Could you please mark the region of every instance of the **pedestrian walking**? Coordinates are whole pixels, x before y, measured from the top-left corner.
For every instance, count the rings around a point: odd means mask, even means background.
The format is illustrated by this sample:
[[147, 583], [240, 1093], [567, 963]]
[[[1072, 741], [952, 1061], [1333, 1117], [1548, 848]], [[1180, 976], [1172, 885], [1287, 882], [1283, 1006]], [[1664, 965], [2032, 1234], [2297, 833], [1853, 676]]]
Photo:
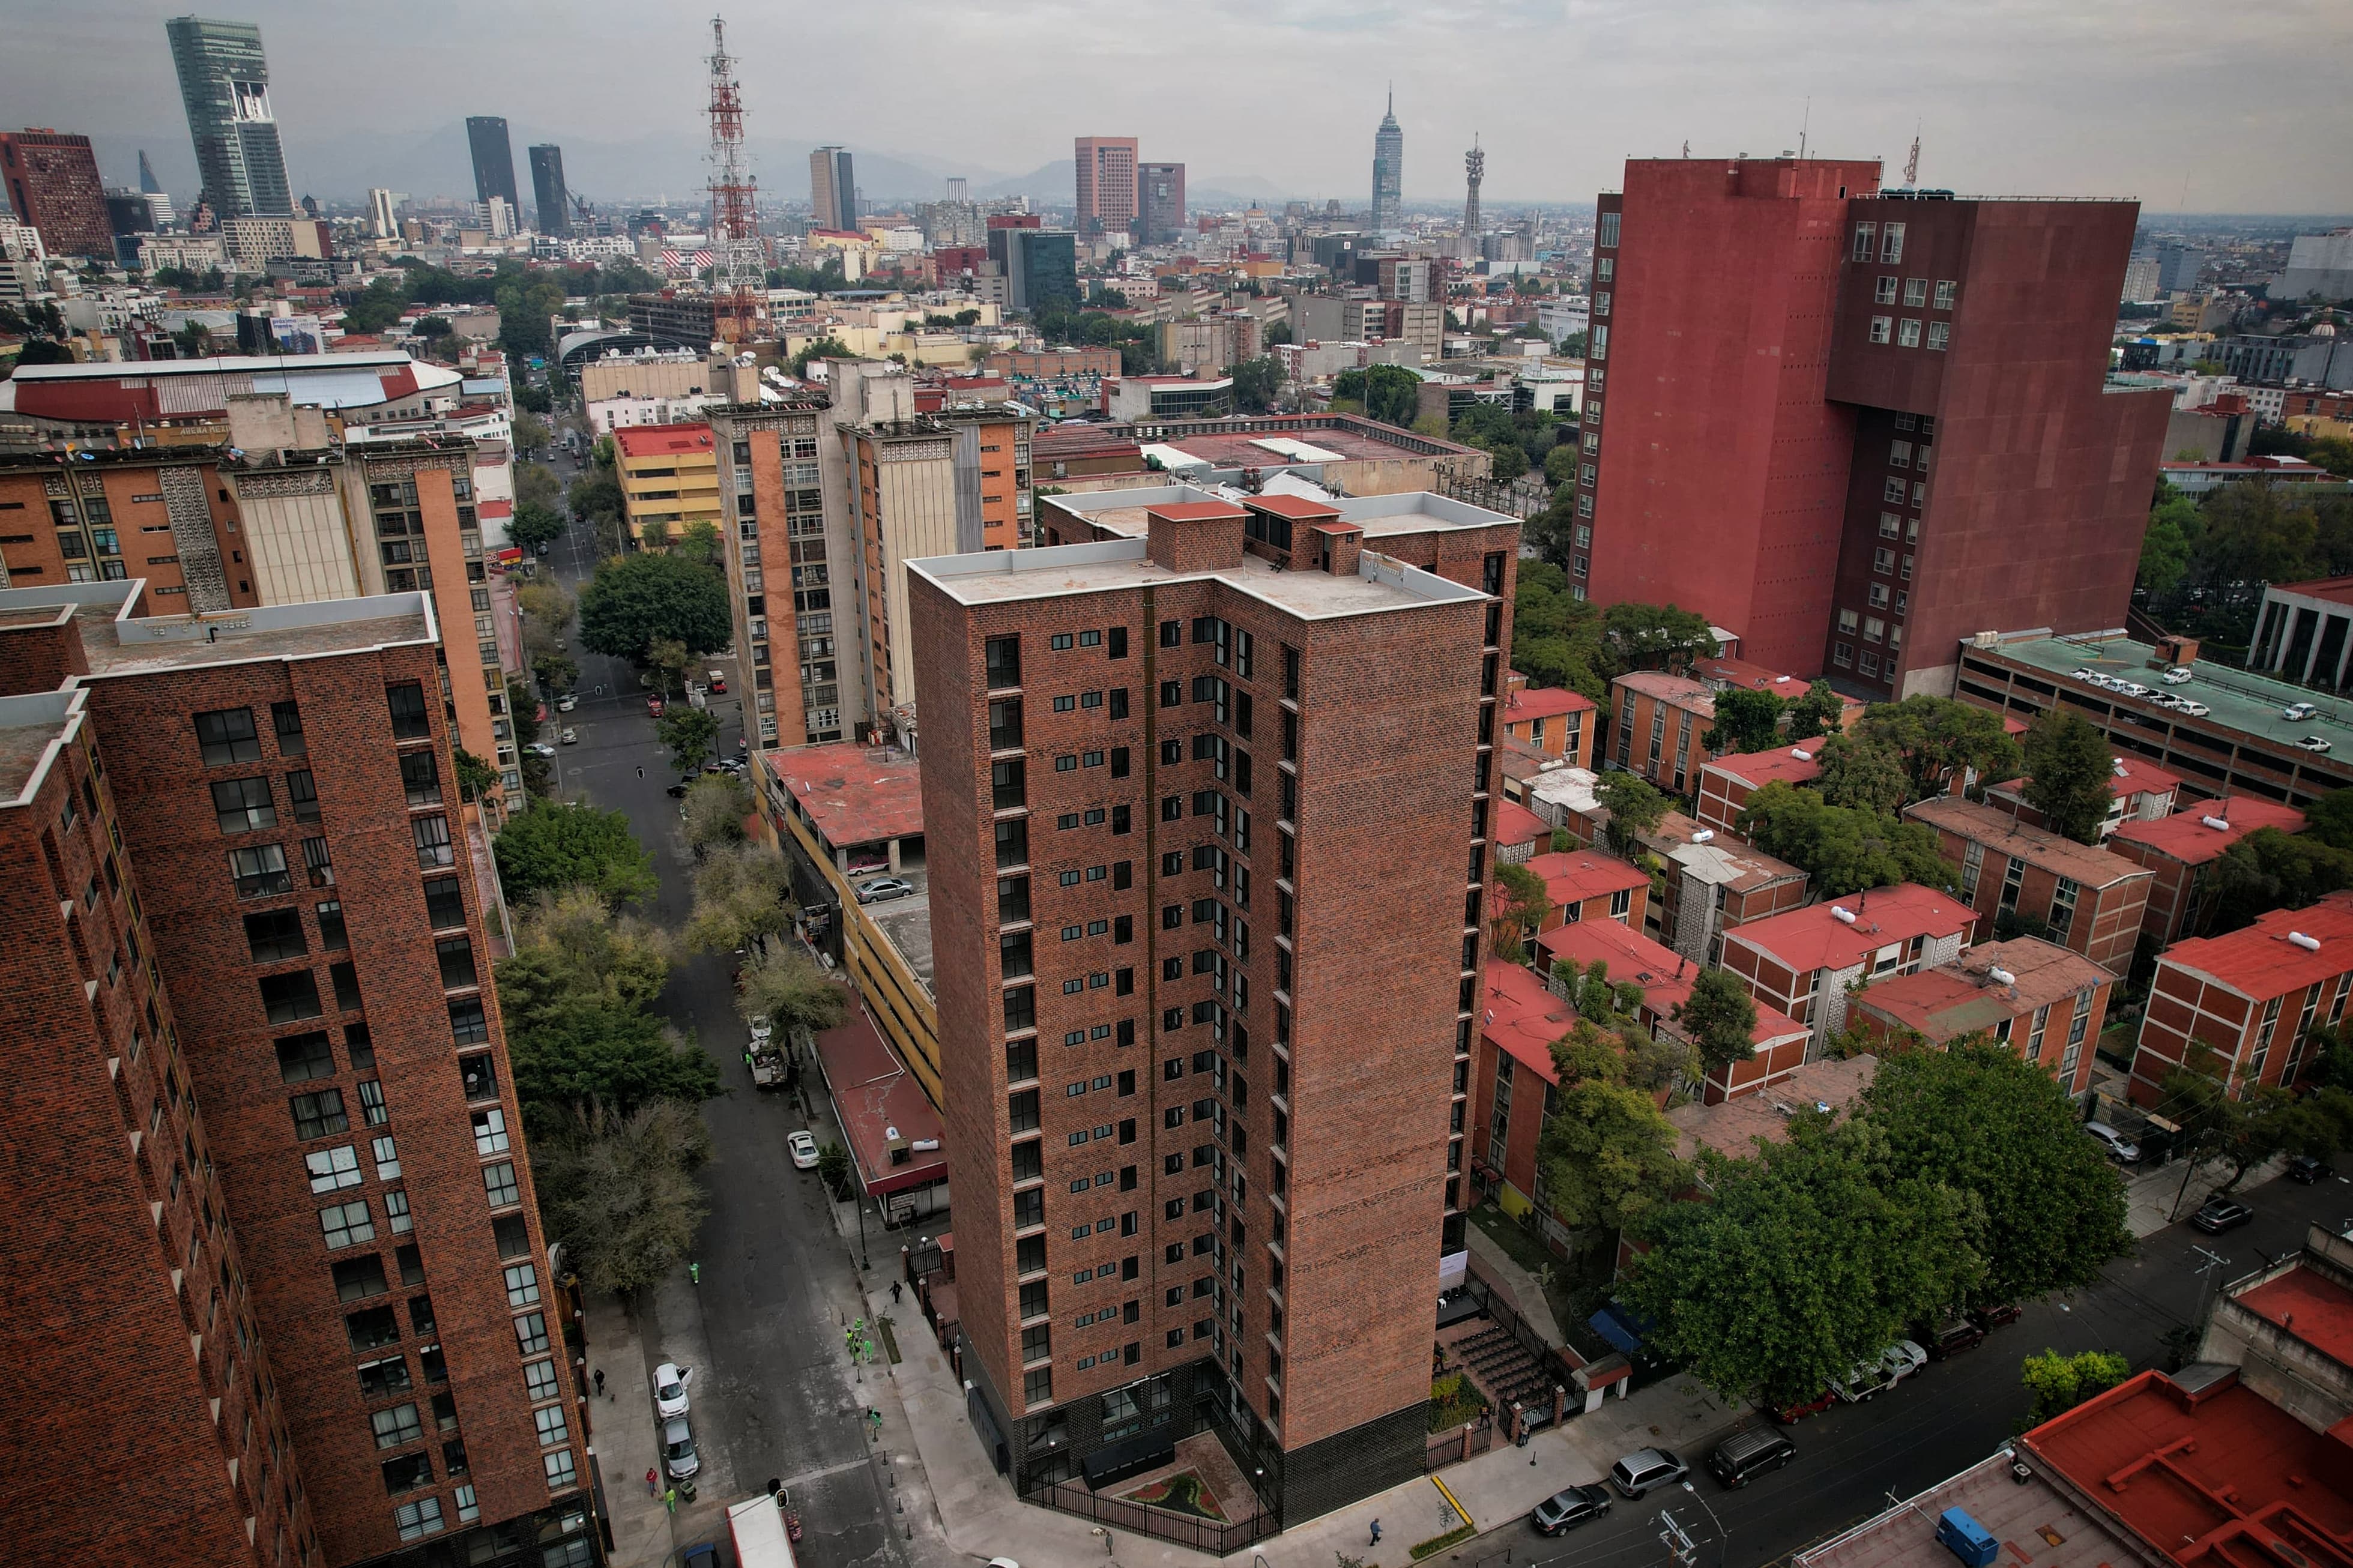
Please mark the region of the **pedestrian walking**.
[[666, 1489], [663, 1498], [667, 1510], [670, 1514], [675, 1515], [677, 1504], [677, 1489], [673, 1486]]
[[650, 1466], [646, 1474], [646, 1481], [649, 1498], [659, 1499], [660, 1491], [656, 1469]]
[[596, 1369], [592, 1375], [596, 1396], [604, 1396], [606, 1378], [601, 1369]]
[[902, 1287], [900, 1282], [894, 1280], [891, 1286], [892, 1297], [894, 1304], [898, 1304], [901, 1299]]
[[700, 1275], [700, 1268], [699, 1261], [690, 1261], [690, 1272], [691, 1283], [699, 1288]]
[[1376, 1518], [1371, 1521], [1370, 1531], [1371, 1544], [1376, 1546], [1379, 1543], [1381, 1537], [1381, 1528], [1379, 1521]]

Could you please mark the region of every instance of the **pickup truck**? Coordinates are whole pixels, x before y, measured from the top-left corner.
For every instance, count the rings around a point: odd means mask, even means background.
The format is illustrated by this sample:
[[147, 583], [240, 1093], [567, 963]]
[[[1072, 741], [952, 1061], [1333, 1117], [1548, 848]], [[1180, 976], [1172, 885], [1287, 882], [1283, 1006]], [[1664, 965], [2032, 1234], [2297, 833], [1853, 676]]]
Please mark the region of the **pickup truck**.
[[1926, 1352], [1911, 1341], [1899, 1341], [1874, 1361], [1860, 1363], [1843, 1378], [1833, 1380], [1831, 1390], [1840, 1401], [1853, 1404], [1865, 1402], [1919, 1371], [1926, 1363]]

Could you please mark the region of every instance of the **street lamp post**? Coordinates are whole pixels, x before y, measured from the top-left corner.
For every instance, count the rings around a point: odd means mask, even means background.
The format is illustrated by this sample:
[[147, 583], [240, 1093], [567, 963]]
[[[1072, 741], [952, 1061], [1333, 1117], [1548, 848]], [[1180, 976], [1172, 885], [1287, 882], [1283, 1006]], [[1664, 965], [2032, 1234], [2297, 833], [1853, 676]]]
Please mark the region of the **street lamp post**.
[[1718, 1539], [1718, 1556], [1717, 1568], [1724, 1568], [1728, 1543], [1728, 1538], [1721, 1521], [1691, 1481], [1685, 1480], [1681, 1483], [1681, 1488], [1697, 1500], [1716, 1529]]

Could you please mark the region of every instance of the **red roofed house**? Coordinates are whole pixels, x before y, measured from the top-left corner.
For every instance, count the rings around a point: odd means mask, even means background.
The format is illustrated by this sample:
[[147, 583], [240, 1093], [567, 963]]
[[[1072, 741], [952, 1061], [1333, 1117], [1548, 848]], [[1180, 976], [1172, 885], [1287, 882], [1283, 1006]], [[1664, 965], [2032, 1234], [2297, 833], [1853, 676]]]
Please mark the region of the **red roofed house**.
[[1961, 895], [1985, 918], [1989, 931], [1999, 912], [2046, 920], [2052, 939], [2121, 975], [2132, 963], [2154, 875], [2137, 862], [2025, 824], [2001, 812], [1955, 795], [1937, 795], [1905, 807], [1904, 816], [1937, 831], [1942, 857], [1959, 868]]
[[2162, 949], [2206, 923], [2212, 904], [2209, 885], [2211, 868], [2228, 847], [2253, 832], [2267, 826], [2290, 834], [2303, 831], [2306, 815], [2292, 806], [2242, 795], [2209, 801], [2154, 821], [2127, 821], [2108, 839], [2107, 849], [2149, 868], [2153, 874], [2142, 931]]
[[1842, 1031], [1847, 1023], [1850, 986], [1951, 962], [1966, 945], [1977, 917], [1966, 903], [1951, 895], [1909, 883], [1877, 889], [1751, 922], [1724, 934], [1723, 966], [1742, 979], [1761, 1008], [1769, 1006], [1810, 1027], [1817, 1043]]
[[[1674, 1010], [1689, 999], [1701, 966], [1637, 932], [1609, 921], [1586, 922], [1548, 931], [1535, 941], [1541, 968], [1548, 973], [1554, 962], [1572, 961], [1583, 971], [1600, 962], [1610, 983], [1641, 985], [1644, 997], [1636, 1018], [1652, 1033], [1689, 1038], [1672, 1021]], [[1804, 1025], [1762, 1005], [1752, 1035], [1753, 1059], [1709, 1076], [1701, 1097], [1709, 1104], [1761, 1089], [1802, 1065], [1810, 1032]]]
[[[2103, 840], [2127, 822], [2158, 820], [2174, 811], [2182, 782], [2180, 776], [2143, 759], [2118, 756], [2112, 758], [2112, 803], [2107, 819], [2100, 830]], [[2041, 811], [2026, 802], [2024, 792], [2031, 780], [2023, 776], [1988, 786], [1984, 803], [2033, 826], [2047, 827], [2049, 823]]]
[[1497, 858], [1500, 862], [1524, 864], [1537, 853], [1539, 846], [1549, 845], [1551, 830], [1542, 818], [1524, 805], [1506, 798], [1493, 801], [1494, 819], [1493, 843]]
[[2067, 1093], [2079, 1096], [2089, 1089], [2094, 1061], [2090, 1045], [2098, 1038], [2116, 976], [2086, 958], [2047, 941], [2024, 937], [1972, 946], [1950, 963], [1871, 985], [1851, 1000], [1850, 1015], [1873, 1039], [1901, 1039], [1905, 1030], [1938, 1047], [1969, 1033], [1983, 1033], [2010, 1045], [2029, 1061], [2052, 1072]]
[[1610, 698], [1615, 713], [1613, 752], [1616, 763], [1662, 789], [1681, 796], [1694, 787], [1700, 767], [1710, 758], [1699, 740], [1715, 723], [1715, 689], [1702, 680], [1656, 670], [1632, 670], [1611, 682]]
[[2159, 960], [2137, 1046], [2129, 1093], [2135, 1104], [2158, 1104], [2163, 1078], [2184, 1061], [2226, 1077], [2230, 1083], [2293, 1084], [2305, 1062], [2308, 1033], [2318, 1024], [2334, 1027], [2342, 1019], [2353, 981], [2353, 891], [2339, 891], [2304, 910], [2268, 911], [2250, 926], [2218, 937], [2191, 939], [2173, 944]]
[[1629, 862], [1599, 851], [1588, 849], [1534, 856], [1526, 864], [1526, 869], [1544, 879], [1552, 905], [1538, 926], [1539, 931], [1587, 921], [1609, 921], [1637, 924], [1643, 919], [1651, 883], [1649, 874]]
[[1664, 889], [1645, 926], [1650, 935], [1698, 963], [1720, 963], [1724, 933], [1748, 922], [1803, 906], [1807, 900], [1808, 873], [1717, 830], [1704, 827], [1681, 812], [1669, 812], [1656, 831], [1641, 838], [1641, 847], [1664, 861]]
[[1819, 740], [1761, 752], [1729, 755], [1714, 759], [1701, 769], [1694, 816], [1704, 826], [1736, 835], [1738, 815], [1755, 791], [1774, 781], [1802, 787], [1817, 778], [1820, 769], [1814, 753]]
[[[1550, 1046], [1574, 1029], [1577, 1017], [1567, 1001], [1552, 994], [1542, 977], [1521, 966], [1493, 959], [1486, 962], [1479, 1047], [1471, 1076], [1469, 1136], [1472, 1173], [1483, 1184], [1497, 1189], [1498, 1204], [1515, 1217], [1535, 1207], [1537, 1144], [1559, 1080]], [[1450, 1186], [1461, 1168], [1459, 1157], [1450, 1161]]]
[[1528, 688], [1525, 676], [1514, 671], [1508, 679], [1501, 720], [1505, 737], [1525, 742], [1549, 756], [1562, 759], [1571, 765], [1587, 766], [1588, 745], [1594, 735], [1596, 704], [1577, 692], [1559, 688]]

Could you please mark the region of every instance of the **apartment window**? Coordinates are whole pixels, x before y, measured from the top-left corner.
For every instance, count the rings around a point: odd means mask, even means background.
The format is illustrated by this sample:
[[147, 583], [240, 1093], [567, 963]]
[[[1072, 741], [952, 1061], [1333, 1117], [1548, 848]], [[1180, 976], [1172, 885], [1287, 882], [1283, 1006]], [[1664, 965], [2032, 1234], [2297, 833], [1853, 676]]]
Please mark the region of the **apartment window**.
[[988, 638], [985, 645], [985, 659], [987, 689], [1001, 689], [1018, 687], [1021, 682], [1021, 671], [1019, 638], [1018, 635]]
[[301, 956], [307, 952], [307, 944], [298, 910], [290, 908], [250, 913], [243, 918], [251, 959], [259, 963]]
[[262, 754], [251, 710], [248, 707], [195, 713], [194, 720], [203, 765], [209, 767], [259, 761]]
[[475, 985], [478, 982], [478, 974], [470, 938], [466, 936], [438, 939], [435, 944], [441, 983], [446, 989], [457, 989]]
[[1894, 304], [1897, 299], [1898, 279], [1893, 275], [1882, 275], [1877, 278], [1874, 293], [1874, 302], [1880, 304]]
[[2063, 943], [2070, 931], [2080, 892], [2080, 885], [2073, 879], [2063, 877], [2057, 879], [2048, 922], [2053, 938]]
[[1885, 584], [1874, 583], [1868, 585], [1867, 595], [1870, 605], [1875, 608], [1885, 608], [1889, 602], [1889, 590]]
[[395, 1139], [390, 1136], [379, 1136], [371, 1139], [371, 1153], [375, 1164], [377, 1176], [382, 1180], [395, 1180], [402, 1174]]
[[1946, 352], [1949, 346], [1950, 324], [1943, 321], [1932, 321], [1927, 325], [1926, 348], [1933, 352]]
[[399, 1506], [395, 1511], [396, 1523], [399, 1540], [411, 1541], [439, 1532], [444, 1527], [442, 1505], [437, 1497], [426, 1497]]
[[1874, 551], [1873, 563], [1874, 571], [1883, 574], [1892, 574], [1894, 569], [1894, 552], [1889, 549], [1882, 548]]
[[510, 1162], [501, 1162], [483, 1168], [482, 1175], [487, 1197], [492, 1210], [512, 1206], [520, 1202], [519, 1187], [513, 1164]]
[[1866, 642], [1876, 643], [1883, 641], [1884, 623], [1880, 617], [1870, 616], [1863, 619], [1862, 636]]
[[1903, 289], [1903, 305], [1907, 308], [1919, 308], [1926, 304], [1927, 298], [1927, 280], [1923, 278], [1905, 279]]
[[308, 769], [292, 771], [287, 773], [286, 779], [293, 811], [293, 819], [298, 823], [315, 824], [322, 819], [313, 775]]
[[502, 1272], [504, 1284], [511, 1309], [535, 1304], [540, 1299], [540, 1289], [537, 1283], [535, 1267], [528, 1262], [505, 1266]]
[[1609, 326], [1605, 323], [1594, 323], [1589, 330], [1588, 357], [1597, 361], [1606, 360]]
[[434, 868], [454, 864], [454, 853], [447, 816], [436, 815], [414, 819], [412, 823], [412, 836], [419, 868]]
[[332, 1266], [332, 1274], [339, 1300], [349, 1301], [384, 1293], [388, 1288], [381, 1258], [374, 1255], [366, 1256], [336, 1263]]
[[371, 1413], [370, 1421], [378, 1449], [396, 1447], [420, 1440], [423, 1436], [422, 1423], [416, 1405], [411, 1403]]
[[355, 1151], [350, 1144], [308, 1153], [303, 1158], [311, 1191], [315, 1194], [323, 1194], [359, 1185], [364, 1180]]
[[1883, 226], [1881, 242], [1880, 259], [1883, 264], [1897, 264], [1903, 260], [1904, 244], [1906, 226], [1903, 223], [1888, 222]]
[[478, 1156], [484, 1157], [507, 1151], [510, 1145], [501, 1109], [490, 1109], [471, 1112], [472, 1133]]
[[1921, 323], [1917, 319], [1906, 318], [1901, 321], [1898, 335], [1898, 346], [1912, 348], [1919, 346], [1921, 340]]
[[229, 850], [228, 858], [238, 898], [262, 897], [290, 891], [292, 885], [282, 847], [273, 843]]
[[339, 900], [322, 901], [313, 907], [319, 923], [322, 950], [330, 952], [343, 951], [349, 947], [347, 931]]
[[1864, 221], [1854, 224], [1851, 260], [1865, 262], [1872, 260], [1876, 229], [1876, 223]]
[[[363, 1199], [328, 1206], [318, 1213], [326, 1246], [331, 1251], [374, 1239], [375, 1230], [368, 1204]], [[406, 1386], [405, 1375], [401, 1385]]]
[[226, 835], [274, 826], [277, 819], [268, 778], [262, 776], [215, 781], [209, 785], [218, 829]]
[[429, 739], [431, 732], [429, 714], [421, 685], [416, 681], [389, 684], [386, 689], [388, 708], [394, 734], [396, 740]]
[[307, 1141], [348, 1131], [349, 1124], [340, 1090], [332, 1088], [291, 1098], [290, 1107], [299, 1140]]
[[1870, 319], [1869, 340], [1873, 344], [1885, 344], [1891, 341], [1893, 327], [1893, 318], [1882, 315], [1875, 315]]
[[452, 999], [448, 1005], [454, 1043], [459, 1045], [480, 1043], [488, 1039], [487, 1021], [482, 1003], [479, 997]]
[[328, 1036], [322, 1030], [280, 1038], [274, 1043], [282, 1082], [291, 1084], [332, 1077], [336, 1069]]
[[408, 806], [414, 808], [442, 805], [442, 795], [438, 775], [438, 765], [433, 752], [427, 749], [402, 753], [399, 763]]
[[298, 703], [290, 700], [275, 702], [271, 705], [273, 723], [279, 752], [281, 757], [293, 758], [307, 754], [307, 744]]
[[1852, 645], [1841, 642], [1834, 645], [1832, 652], [1832, 662], [1842, 668], [1852, 666], [1853, 653]]
[[272, 1023], [289, 1022], [321, 1016], [323, 1011], [313, 974], [307, 969], [284, 974], [261, 977], [259, 983], [259, 990], [268, 1020]]
[[1866, 677], [1876, 677], [1879, 669], [1879, 657], [1875, 652], [1866, 649], [1861, 655], [1859, 668], [1861, 673]]
[[1614, 211], [1598, 215], [1596, 245], [1597, 248], [1615, 248], [1620, 245], [1620, 213]]
[[1957, 280], [1942, 279], [1936, 282], [1933, 308], [1939, 310], [1949, 310], [1955, 308], [1957, 286]]

